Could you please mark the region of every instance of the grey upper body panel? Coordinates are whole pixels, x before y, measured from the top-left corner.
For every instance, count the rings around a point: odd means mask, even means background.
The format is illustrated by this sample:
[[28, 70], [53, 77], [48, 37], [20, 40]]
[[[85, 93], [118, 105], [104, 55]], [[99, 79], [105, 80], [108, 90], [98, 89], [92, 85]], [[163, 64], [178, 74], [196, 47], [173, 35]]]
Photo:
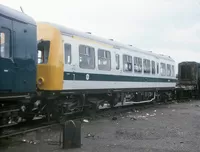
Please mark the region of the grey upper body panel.
[[143, 54], [154, 56], [158, 58], [164, 59], [175, 62], [171, 57], [164, 55], [162, 55], [150, 52], [151, 51], [145, 51], [135, 47], [123, 44], [122, 43], [107, 39], [96, 36], [89, 33], [86, 33], [82, 32], [69, 28], [68, 28], [64, 26], [53, 23], [45, 22], [41, 22], [39, 23], [44, 23], [49, 24], [53, 26], [59, 30], [63, 34], [69, 35], [73, 35], [82, 37], [93, 40], [106, 44], [111, 45], [115, 48], [121, 48], [126, 49], [131, 51], [135, 51], [145, 53]]
[[0, 4], [0, 15], [3, 16], [8, 17], [6, 18], [11, 18], [11, 19], [19, 21], [25, 23], [29, 24], [36, 25], [36, 24], [35, 20], [31, 17], [23, 13], [16, 10], [10, 8], [6, 6]]

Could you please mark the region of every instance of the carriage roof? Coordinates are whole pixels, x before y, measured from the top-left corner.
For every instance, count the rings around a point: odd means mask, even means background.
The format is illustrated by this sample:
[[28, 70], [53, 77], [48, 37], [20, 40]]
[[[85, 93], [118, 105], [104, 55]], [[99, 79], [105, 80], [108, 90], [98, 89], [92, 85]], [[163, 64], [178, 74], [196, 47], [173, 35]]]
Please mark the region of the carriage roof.
[[111, 40], [99, 37], [91, 34], [92, 33], [84, 32], [86, 33], [78, 31], [70, 28], [68, 28], [64, 26], [52, 23], [46, 22], [42, 22], [40, 23], [45, 23], [55, 27], [56, 28], [63, 34], [71, 36], [74, 36], [72, 35], [82, 37], [89, 39], [99, 42], [109, 45], [111, 45], [115, 48], [121, 49], [119, 48], [121, 48], [133, 51], [140, 52], [141, 52], [147, 55], [154, 56], [158, 58], [160, 58], [165, 59], [171, 61], [175, 61], [169, 56], [163, 55], [154, 53], [149, 51], [145, 51], [135, 47], [127, 45], [125, 45], [119, 42], [113, 41], [111, 38]]
[[0, 4], [0, 15], [3, 16], [8, 17], [6, 18], [11, 18], [13, 20], [18, 20], [18, 21], [34, 25], [36, 25], [36, 23], [33, 18], [21, 12], [10, 8], [6, 6]]

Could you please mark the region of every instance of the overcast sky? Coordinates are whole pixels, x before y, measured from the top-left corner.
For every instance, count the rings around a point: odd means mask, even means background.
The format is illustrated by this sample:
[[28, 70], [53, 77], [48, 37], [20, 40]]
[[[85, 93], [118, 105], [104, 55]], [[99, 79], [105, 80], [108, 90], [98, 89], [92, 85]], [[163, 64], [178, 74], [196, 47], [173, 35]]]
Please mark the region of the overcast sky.
[[91, 32], [96, 35], [110, 39], [111, 38], [126, 44], [131, 44], [136, 47], [146, 50], [168, 55], [175, 59], [177, 63], [186, 60], [192, 60], [200, 62], [200, 0], [51, 0], [0, 0], [2, 4], [6, 5], [18, 10], [22, 6], [25, 13], [33, 17], [37, 21], [46, 21], [53, 22], [64, 25], [68, 27], [86, 32]]

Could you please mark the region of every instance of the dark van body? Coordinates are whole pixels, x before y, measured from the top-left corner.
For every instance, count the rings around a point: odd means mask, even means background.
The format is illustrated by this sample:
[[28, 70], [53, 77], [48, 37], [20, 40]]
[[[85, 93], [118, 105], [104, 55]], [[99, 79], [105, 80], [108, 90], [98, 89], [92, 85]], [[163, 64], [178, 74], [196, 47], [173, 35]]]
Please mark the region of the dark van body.
[[182, 88], [184, 90], [191, 90], [192, 95], [197, 96], [199, 96], [200, 90], [199, 92], [200, 88], [200, 63], [194, 62], [181, 62], [180, 64], [179, 62], [178, 69], [178, 80], [177, 87]]
[[9, 99], [16, 99], [26, 97], [30, 93], [35, 92], [36, 86], [36, 77], [37, 51], [36, 24], [34, 20], [30, 17], [18, 11], [14, 10], [0, 4], [0, 100]]

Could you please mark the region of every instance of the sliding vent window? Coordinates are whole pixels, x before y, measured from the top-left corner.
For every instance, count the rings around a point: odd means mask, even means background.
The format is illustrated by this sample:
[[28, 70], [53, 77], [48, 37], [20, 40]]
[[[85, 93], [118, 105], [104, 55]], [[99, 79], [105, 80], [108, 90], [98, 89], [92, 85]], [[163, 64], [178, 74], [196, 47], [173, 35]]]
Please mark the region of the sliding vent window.
[[152, 74], [155, 74], [155, 61], [151, 61], [152, 69]]
[[71, 64], [71, 44], [66, 44], [65, 42], [64, 46], [65, 56], [65, 64]]
[[171, 69], [171, 65], [167, 64], [167, 76], [171, 76], [171, 72], [172, 74]]
[[38, 63], [40, 64], [44, 64], [48, 63], [49, 52], [50, 46], [50, 41], [46, 41], [40, 40], [42, 41], [38, 41]]
[[123, 55], [123, 67], [125, 72], [131, 72], [132, 70], [132, 56], [127, 55]]
[[111, 69], [111, 53], [109, 51], [101, 49], [98, 49], [98, 69], [101, 70], [110, 71]]
[[134, 72], [139, 73], [143, 72], [142, 71], [142, 59], [138, 57], [134, 57]]
[[93, 47], [82, 45], [80, 45], [79, 48], [79, 64], [80, 68], [85, 69], [94, 69], [95, 67], [95, 52]]
[[144, 73], [149, 74], [150, 74], [150, 60], [144, 59], [143, 58], [143, 63]]

